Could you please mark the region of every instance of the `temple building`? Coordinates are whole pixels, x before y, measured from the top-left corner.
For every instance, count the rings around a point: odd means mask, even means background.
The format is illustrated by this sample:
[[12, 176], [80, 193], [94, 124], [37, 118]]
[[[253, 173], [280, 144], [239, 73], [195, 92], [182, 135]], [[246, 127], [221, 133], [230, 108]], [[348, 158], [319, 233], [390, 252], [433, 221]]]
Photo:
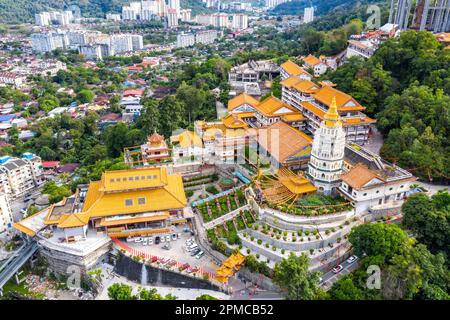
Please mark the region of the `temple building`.
[[311, 151], [312, 139], [302, 132], [281, 121], [279, 121], [267, 127], [258, 129], [257, 131], [257, 135], [252, 137], [252, 147], [256, 145], [258, 153], [269, 160], [273, 168], [279, 168], [298, 169], [306, 167], [310, 157]]
[[170, 158], [169, 149], [165, 141], [164, 137], [155, 132], [147, 138], [147, 143], [141, 145], [141, 151], [144, 163], [145, 164], [159, 163], [163, 160]]
[[[122, 237], [155, 234], [167, 234], [172, 232], [172, 226], [177, 224], [186, 222], [185, 210], [187, 203], [181, 176], [176, 174], [169, 174], [166, 168], [157, 167], [138, 169], [112, 171], [104, 172], [100, 181], [93, 181], [87, 186], [81, 186], [73, 196], [66, 198], [60, 202], [49, 207], [43, 219], [43, 225], [49, 226], [52, 234], [69, 242], [74, 242], [88, 238], [89, 233], [94, 235], [102, 234], [112, 237]], [[28, 234], [26, 223], [19, 222], [13, 227]], [[33, 236], [35, 232], [28, 235]]]
[[284, 80], [290, 77], [290, 76], [294, 76], [299, 78], [303, 80], [305, 79], [310, 80], [314, 77], [301, 67], [297, 65], [297, 64], [290, 60], [289, 60], [280, 65], [281, 69], [281, 79]]
[[347, 140], [355, 142], [359, 144], [364, 144], [368, 140], [371, 130], [371, 125], [377, 121], [370, 118], [363, 113], [365, 107], [361, 105], [351, 96], [341, 91], [336, 89], [334, 84], [330, 82], [324, 81], [319, 84], [315, 84], [310, 78], [299, 77], [294, 74], [286, 78], [281, 82], [282, 88], [282, 101], [287, 103], [296, 108], [303, 114], [306, 119], [306, 125], [305, 129], [312, 134], [319, 128], [325, 114], [329, 108], [333, 98], [336, 98], [337, 109], [340, 116], [343, 127], [346, 133]]
[[308, 166], [308, 174], [320, 193], [327, 195], [336, 194], [338, 188], [340, 184], [340, 177], [342, 173], [345, 147], [346, 140], [341, 120], [337, 110], [336, 99], [333, 98], [329, 109], [325, 114], [319, 129], [315, 132], [311, 156]]
[[342, 181], [338, 191], [353, 204], [357, 214], [369, 210], [376, 211], [377, 209], [390, 208], [400, 208], [410, 189], [410, 186], [417, 178], [407, 171], [382, 159], [379, 155], [373, 153], [353, 143], [347, 143], [345, 150], [345, 154]]

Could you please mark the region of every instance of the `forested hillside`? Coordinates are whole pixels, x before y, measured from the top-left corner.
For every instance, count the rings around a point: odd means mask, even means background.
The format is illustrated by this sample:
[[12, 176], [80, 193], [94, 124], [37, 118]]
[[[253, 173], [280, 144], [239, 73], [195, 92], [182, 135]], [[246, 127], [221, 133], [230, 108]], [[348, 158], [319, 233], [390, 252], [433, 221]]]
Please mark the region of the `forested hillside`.
[[305, 7], [311, 7], [311, 2], [315, 9], [315, 15], [324, 15], [331, 11], [336, 10], [346, 10], [354, 8], [356, 6], [365, 4], [369, 3], [382, 2], [379, 0], [319, 0], [292, 0], [294, 1], [284, 3], [279, 5], [272, 10], [272, 13], [286, 15], [299, 15], [304, 13]]
[[350, 94], [367, 107], [367, 113], [377, 118], [377, 126], [383, 133], [386, 139], [381, 152], [382, 156], [410, 170], [417, 176], [436, 181], [448, 181], [450, 174], [450, 114], [450, 50], [444, 48], [430, 32], [407, 31], [403, 33], [399, 39], [392, 39], [383, 44], [373, 57], [366, 61], [354, 58], [334, 72], [324, 76], [335, 82], [341, 90]]

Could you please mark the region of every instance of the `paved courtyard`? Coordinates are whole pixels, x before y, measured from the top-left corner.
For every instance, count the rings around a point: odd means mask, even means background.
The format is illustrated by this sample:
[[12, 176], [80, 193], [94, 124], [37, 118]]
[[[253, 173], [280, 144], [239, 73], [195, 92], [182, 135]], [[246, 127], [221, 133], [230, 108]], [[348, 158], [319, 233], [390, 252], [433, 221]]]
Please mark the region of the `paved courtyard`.
[[181, 263], [187, 263], [192, 266], [196, 266], [208, 272], [215, 272], [218, 267], [215, 263], [206, 253], [199, 259], [189, 255], [191, 254], [185, 250], [185, 244], [186, 240], [193, 238], [190, 233], [183, 232], [184, 227], [180, 226], [177, 230], [178, 233], [182, 233], [180, 239], [169, 241], [171, 249], [167, 250], [162, 247], [166, 244], [166, 242], [156, 245], [153, 240], [153, 244], [145, 246], [141, 243], [127, 242], [127, 246], [145, 253], [163, 258], [168, 258], [173, 259]]

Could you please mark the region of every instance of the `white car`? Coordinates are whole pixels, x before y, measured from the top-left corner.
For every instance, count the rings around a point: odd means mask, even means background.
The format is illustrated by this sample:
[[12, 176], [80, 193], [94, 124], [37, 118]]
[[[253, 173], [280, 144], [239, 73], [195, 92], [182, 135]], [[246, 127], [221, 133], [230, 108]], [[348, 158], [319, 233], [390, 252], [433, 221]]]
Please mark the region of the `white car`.
[[357, 261], [358, 259], [359, 258], [355, 255], [350, 256], [346, 261], [348, 264], [351, 264]]
[[133, 237], [127, 237], [126, 240], [126, 242], [134, 242], [135, 240], [135, 238]]
[[153, 238], [149, 238], [148, 243], [150, 245], [154, 244], [153, 243]]
[[142, 244], [143, 246], [147, 246], [148, 244], [148, 238], [143, 238]]
[[167, 235], [166, 238], [166, 242], [170, 242], [171, 240], [171, 239], [170, 235]]
[[203, 250], [202, 252], [201, 250], [195, 257], [196, 259], [200, 259], [204, 254]]
[[181, 239], [181, 233], [177, 233], [178, 240], [180, 237]]
[[172, 240], [177, 240], [177, 234], [175, 233], [173, 234], [172, 235]]
[[335, 266], [332, 270], [332, 272], [336, 274], [343, 270], [343, 266], [342, 265], [339, 265]]
[[143, 241], [143, 238], [141, 237], [136, 237], [134, 241], [136, 242], [134, 243], [139, 243]]
[[161, 236], [160, 242], [163, 243], [165, 242], [165, 237]]

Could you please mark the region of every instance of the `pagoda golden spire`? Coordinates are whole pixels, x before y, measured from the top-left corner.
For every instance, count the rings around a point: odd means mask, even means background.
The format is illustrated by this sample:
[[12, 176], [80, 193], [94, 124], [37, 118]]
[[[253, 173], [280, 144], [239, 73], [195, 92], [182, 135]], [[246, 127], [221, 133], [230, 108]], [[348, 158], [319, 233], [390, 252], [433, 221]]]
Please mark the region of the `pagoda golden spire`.
[[337, 106], [336, 98], [335, 95], [332, 99], [331, 104], [328, 110], [325, 114], [324, 116], [325, 122], [327, 126], [333, 126], [340, 123], [340, 117], [338, 113]]

